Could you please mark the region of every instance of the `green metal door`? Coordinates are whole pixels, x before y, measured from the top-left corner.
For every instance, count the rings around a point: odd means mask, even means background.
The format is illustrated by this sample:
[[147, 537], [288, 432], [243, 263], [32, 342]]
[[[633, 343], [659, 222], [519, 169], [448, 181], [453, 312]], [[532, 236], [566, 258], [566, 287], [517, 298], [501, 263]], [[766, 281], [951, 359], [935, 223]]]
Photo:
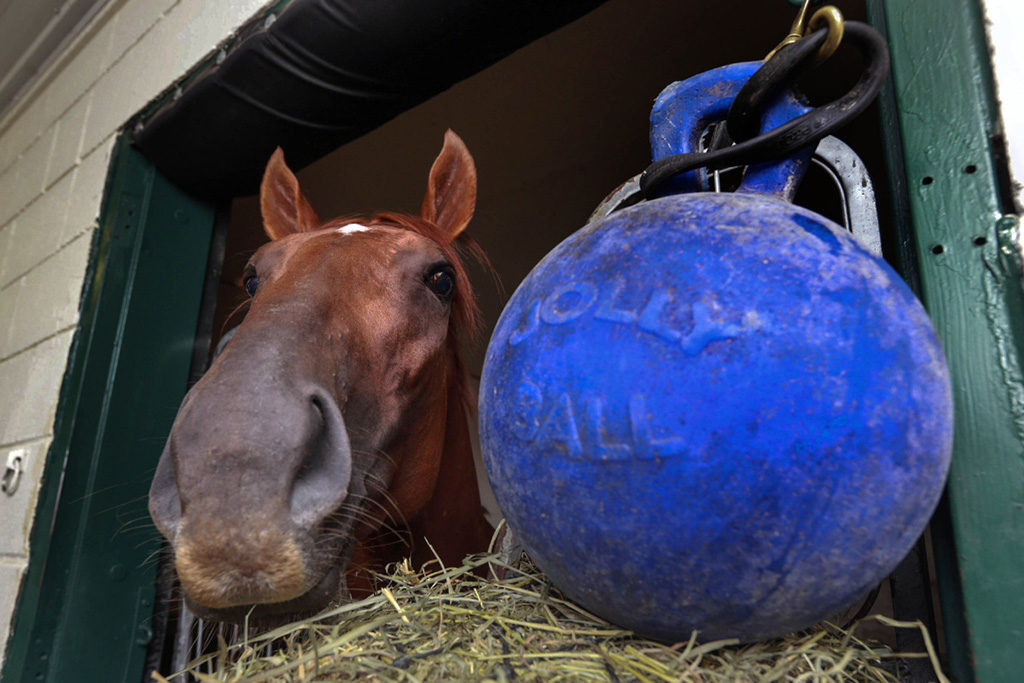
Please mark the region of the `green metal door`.
[[153, 608], [159, 537], [145, 509], [149, 481], [187, 383], [214, 220], [214, 206], [184, 194], [160, 175], [122, 136], [116, 148], [82, 298], [80, 325], [73, 344], [59, 402], [54, 441], [49, 452], [33, 530], [29, 568], [18, 601], [2, 677], [7, 683], [141, 682]]
[[891, 175], [901, 175], [897, 189], [907, 200], [912, 220], [923, 298], [942, 341], [952, 375], [955, 407], [954, 453], [947, 493], [952, 544], [937, 543], [937, 559], [951, 672], [957, 680], [1020, 681], [1024, 675], [1024, 376], [1021, 363], [1024, 352], [1024, 300], [1016, 235], [1018, 218], [1000, 190], [999, 174], [1005, 170], [992, 154], [1000, 133], [980, 4], [975, 0], [869, 0], [872, 21], [886, 28], [892, 56], [893, 98], [887, 103], [898, 129], [890, 129]]

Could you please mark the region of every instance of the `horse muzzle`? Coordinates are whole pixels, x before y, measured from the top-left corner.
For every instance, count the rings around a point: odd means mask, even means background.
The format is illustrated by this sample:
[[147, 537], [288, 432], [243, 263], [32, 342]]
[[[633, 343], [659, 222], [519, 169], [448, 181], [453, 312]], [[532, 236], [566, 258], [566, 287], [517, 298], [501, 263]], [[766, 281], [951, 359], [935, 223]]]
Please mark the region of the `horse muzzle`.
[[196, 601], [186, 590], [185, 597], [186, 605], [192, 613], [201, 618], [214, 621], [234, 623], [272, 624], [287, 620], [313, 615], [332, 603], [340, 602], [348, 597], [348, 590], [345, 573], [341, 563], [331, 566], [315, 585], [304, 593], [292, 599], [279, 602], [265, 602], [239, 605], [228, 607], [211, 607]]
[[[264, 605], [268, 613], [295, 613], [324, 605], [344, 588], [337, 565], [347, 531], [344, 523], [333, 519], [349, 495], [352, 461], [347, 432], [333, 395], [321, 388], [275, 396], [271, 393], [240, 401], [237, 388], [204, 381], [198, 382], [181, 407], [156, 471], [150, 492], [150, 514], [174, 549], [176, 570], [195, 611], [227, 619], [241, 608], [243, 617], [253, 605]], [[318, 538], [329, 527], [331, 542]]]

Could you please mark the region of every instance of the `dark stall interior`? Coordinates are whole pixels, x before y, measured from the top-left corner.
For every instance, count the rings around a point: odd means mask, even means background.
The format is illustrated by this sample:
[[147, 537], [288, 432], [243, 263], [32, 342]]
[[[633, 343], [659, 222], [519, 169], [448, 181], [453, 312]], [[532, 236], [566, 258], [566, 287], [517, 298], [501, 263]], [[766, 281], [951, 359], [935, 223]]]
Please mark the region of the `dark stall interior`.
[[[746, 2], [741, 10], [708, 0], [612, 0], [569, 26], [543, 38], [302, 170], [298, 175], [308, 198], [322, 218], [384, 209], [417, 213], [430, 166], [447, 127], [462, 136], [476, 160], [479, 182], [477, 210], [469, 231], [485, 250], [499, 274], [500, 289], [482, 272], [474, 279], [487, 325], [484, 338], [519, 281], [553, 246], [585, 223], [589, 214], [612, 189], [650, 164], [647, 123], [650, 107], [660, 90], [671, 82], [728, 63], [760, 59], [786, 34], [795, 9], [783, 0]], [[264, 241], [256, 197], [241, 197], [233, 203], [213, 342], [234, 323], [227, 315], [246, 299], [240, 285], [240, 273], [249, 255]], [[884, 245], [886, 238], [886, 182], [876, 116], [872, 110], [837, 136], [853, 147], [866, 163], [878, 193]], [[861, 59], [853, 50], [841, 50], [801, 83], [812, 103], [826, 102], [843, 93], [856, 78]], [[811, 173], [796, 201], [838, 219], [838, 196], [825, 179]], [[837, 2], [847, 19], [864, 19], [861, 2]], [[469, 351], [470, 367], [479, 370], [484, 344]]]

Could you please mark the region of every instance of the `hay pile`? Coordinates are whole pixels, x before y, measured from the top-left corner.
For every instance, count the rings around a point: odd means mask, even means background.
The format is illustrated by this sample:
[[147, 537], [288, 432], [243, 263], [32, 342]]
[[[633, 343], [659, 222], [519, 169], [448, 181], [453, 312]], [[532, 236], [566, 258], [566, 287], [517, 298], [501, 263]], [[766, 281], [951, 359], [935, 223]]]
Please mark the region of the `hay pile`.
[[[497, 554], [470, 558], [461, 567], [418, 572], [403, 564], [391, 569], [388, 586], [366, 599], [330, 610], [317, 616], [256, 635], [244, 630], [237, 644], [218, 643], [220, 651], [199, 659], [167, 679], [154, 673], [154, 681], [185, 680], [186, 672], [203, 683], [217, 681], [340, 681], [358, 679], [389, 681], [792, 681], [895, 681], [895, 660], [902, 657], [931, 657], [938, 681], [945, 681], [925, 633], [930, 653], [898, 654], [883, 646], [862, 641], [853, 632], [826, 625], [776, 641], [741, 646], [732, 641], [699, 643], [694, 639], [670, 646], [650, 641], [608, 624], [563, 598], [526, 558], [508, 565]], [[486, 580], [472, 571], [489, 563], [507, 568], [504, 580]], [[873, 616], [896, 628], [922, 628], [920, 624], [901, 623]]]

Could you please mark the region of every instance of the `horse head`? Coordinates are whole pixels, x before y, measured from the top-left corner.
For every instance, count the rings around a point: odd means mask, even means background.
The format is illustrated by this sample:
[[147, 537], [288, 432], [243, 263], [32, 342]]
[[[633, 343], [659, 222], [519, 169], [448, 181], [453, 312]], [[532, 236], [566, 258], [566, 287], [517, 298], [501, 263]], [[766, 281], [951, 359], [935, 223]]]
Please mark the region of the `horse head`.
[[448, 130], [442, 150], [431, 168], [420, 216], [386, 214], [321, 223], [278, 148], [268, 163], [259, 193], [265, 231], [270, 240], [251, 257], [242, 277], [251, 305], [236, 333], [181, 405], [155, 473], [149, 501], [150, 513], [173, 551], [175, 567], [191, 609], [201, 616], [224, 620], [297, 615], [314, 611], [344, 596], [356, 568], [376, 568], [410, 549], [382, 551], [381, 535], [400, 527], [412, 546], [413, 559], [426, 560], [423, 536], [447, 563], [484, 548], [490, 531], [482, 516], [467, 433], [463, 374], [458, 355], [459, 333], [473, 326], [477, 309], [457, 247], [475, 209], [476, 175], [473, 159], [460, 138]]

